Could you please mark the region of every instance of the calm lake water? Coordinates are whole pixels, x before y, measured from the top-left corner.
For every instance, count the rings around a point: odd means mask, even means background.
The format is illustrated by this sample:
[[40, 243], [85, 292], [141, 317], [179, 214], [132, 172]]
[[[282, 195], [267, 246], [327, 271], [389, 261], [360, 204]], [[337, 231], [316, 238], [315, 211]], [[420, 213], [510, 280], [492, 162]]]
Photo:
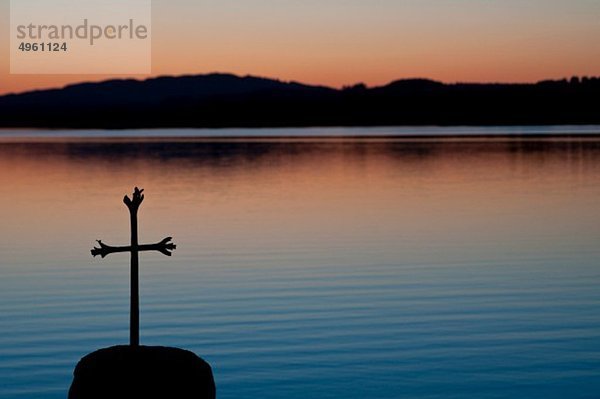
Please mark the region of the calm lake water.
[[[82, 356], [98, 348], [129, 342], [129, 257], [118, 253], [104, 260], [92, 258], [89, 251], [98, 237], [110, 244], [127, 244], [129, 237], [128, 215], [121, 198], [137, 185], [147, 190], [140, 214], [140, 241], [153, 242], [172, 235], [178, 247], [171, 259], [158, 254], [141, 254], [141, 344], [177, 346], [192, 350], [212, 364], [220, 398], [380, 398], [599, 398], [600, 390], [600, 137], [364, 139], [352, 138], [240, 139], [206, 138], [212, 134], [175, 131], [160, 140], [156, 131], [116, 132], [94, 132], [92, 141], [74, 133], [30, 131], [28, 139], [16, 139], [14, 132], [3, 131], [0, 148], [0, 398], [65, 398], [74, 366]], [[365, 128], [357, 135], [382, 134]]]

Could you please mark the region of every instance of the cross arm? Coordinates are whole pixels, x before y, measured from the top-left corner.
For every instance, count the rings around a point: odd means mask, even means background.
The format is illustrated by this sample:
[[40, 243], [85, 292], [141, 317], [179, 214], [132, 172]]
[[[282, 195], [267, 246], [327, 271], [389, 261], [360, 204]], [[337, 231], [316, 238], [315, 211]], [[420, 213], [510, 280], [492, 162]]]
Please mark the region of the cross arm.
[[129, 252], [133, 250], [142, 251], [157, 251], [167, 256], [172, 256], [172, 251], [176, 249], [176, 245], [171, 242], [173, 237], [168, 237], [155, 244], [147, 244], [139, 245], [135, 248], [130, 246], [112, 246], [104, 244], [101, 240], [97, 240], [99, 247], [95, 247], [91, 250], [91, 254], [95, 257], [99, 255], [103, 258], [112, 253]]
[[171, 242], [173, 237], [167, 237], [158, 243], [154, 244], [139, 245], [138, 250], [141, 251], [157, 251], [167, 256], [172, 256], [172, 251], [176, 249], [176, 245]]

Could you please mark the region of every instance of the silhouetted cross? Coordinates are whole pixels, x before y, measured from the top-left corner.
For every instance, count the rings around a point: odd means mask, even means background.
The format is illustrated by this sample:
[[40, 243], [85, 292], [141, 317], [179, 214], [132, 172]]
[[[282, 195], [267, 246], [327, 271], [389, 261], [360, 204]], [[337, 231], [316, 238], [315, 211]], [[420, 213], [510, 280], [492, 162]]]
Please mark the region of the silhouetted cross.
[[130, 322], [130, 345], [134, 347], [139, 346], [139, 264], [138, 253], [141, 251], [158, 251], [170, 257], [172, 251], [176, 249], [176, 245], [171, 242], [172, 238], [170, 237], [164, 239], [158, 243], [154, 244], [138, 245], [137, 213], [140, 205], [144, 199], [143, 191], [136, 187], [131, 199], [126, 195], [123, 201], [128, 208], [130, 213], [131, 229], [131, 245], [115, 247], [107, 245], [98, 240], [99, 248], [95, 247], [90, 252], [94, 257], [99, 255], [103, 258], [112, 253], [127, 252], [131, 252], [131, 279]]

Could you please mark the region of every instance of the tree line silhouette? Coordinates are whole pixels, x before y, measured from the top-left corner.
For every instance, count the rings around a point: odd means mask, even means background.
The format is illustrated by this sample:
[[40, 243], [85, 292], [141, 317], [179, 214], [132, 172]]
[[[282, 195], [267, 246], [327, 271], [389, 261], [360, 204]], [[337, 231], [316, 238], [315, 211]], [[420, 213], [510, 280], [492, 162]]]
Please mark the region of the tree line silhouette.
[[399, 80], [384, 86], [370, 88], [363, 84], [337, 89], [249, 76], [241, 77], [229, 74], [204, 75], [154, 78], [142, 81], [129, 79], [71, 85], [64, 88], [0, 96], [0, 127], [128, 128], [177, 127], [276, 127], [419, 125], [526, 125], [549, 124], [600, 124], [600, 111], [596, 104], [600, 91], [600, 77], [589, 77], [542, 81], [530, 84], [481, 84], [467, 83], [447, 84], [425, 79]]

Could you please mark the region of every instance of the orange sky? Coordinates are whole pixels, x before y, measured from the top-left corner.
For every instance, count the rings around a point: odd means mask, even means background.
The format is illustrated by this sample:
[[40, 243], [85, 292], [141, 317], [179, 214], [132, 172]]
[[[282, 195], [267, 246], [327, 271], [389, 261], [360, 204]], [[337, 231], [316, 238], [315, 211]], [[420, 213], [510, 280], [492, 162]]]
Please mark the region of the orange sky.
[[[424, 77], [450, 82], [463, 81], [524, 82], [578, 75], [600, 75], [600, 2], [596, 0], [512, 0], [494, 1], [472, 0], [210, 0], [154, 0], [153, 5], [153, 75], [206, 73], [215, 71], [249, 74], [335, 86], [364, 82], [370, 85], [383, 84], [399, 78]], [[108, 79], [114, 76], [82, 75], [10, 75], [8, 53], [9, 23], [9, 0], [0, 0], [0, 94], [63, 85], [71, 82]]]

